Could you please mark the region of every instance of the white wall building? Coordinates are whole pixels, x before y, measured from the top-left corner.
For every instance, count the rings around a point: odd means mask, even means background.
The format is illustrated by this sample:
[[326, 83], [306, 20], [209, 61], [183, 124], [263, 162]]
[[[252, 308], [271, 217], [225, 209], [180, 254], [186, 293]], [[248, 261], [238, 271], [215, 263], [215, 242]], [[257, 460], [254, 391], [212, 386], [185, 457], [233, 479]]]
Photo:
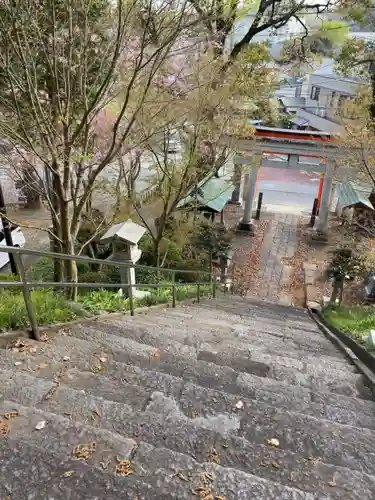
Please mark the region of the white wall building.
[[333, 65], [332, 61], [328, 60], [319, 69], [304, 77], [300, 92], [303, 98], [301, 107], [297, 107], [295, 117], [291, 119], [292, 123], [301, 128], [318, 130], [335, 134], [340, 134], [343, 129], [342, 121], [345, 101], [356, 96], [362, 83], [359, 79], [344, 77], [336, 74], [333, 69]]

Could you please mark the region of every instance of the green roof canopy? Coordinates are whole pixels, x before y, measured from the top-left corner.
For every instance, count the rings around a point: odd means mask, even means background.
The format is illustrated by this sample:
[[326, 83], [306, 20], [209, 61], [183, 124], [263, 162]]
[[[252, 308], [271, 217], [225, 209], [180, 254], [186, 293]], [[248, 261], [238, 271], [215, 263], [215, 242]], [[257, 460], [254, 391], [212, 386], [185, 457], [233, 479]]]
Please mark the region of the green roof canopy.
[[337, 185], [337, 194], [339, 203], [341, 208], [351, 207], [360, 204], [366, 206], [371, 209], [374, 210], [373, 206], [369, 199], [372, 189], [370, 185], [365, 185], [350, 182], [346, 183], [342, 183]]
[[211, 177], [203, 179], [197, 186], [190, 189], [188, 195], [179, 202], [177, 206], [177, 209], [197, 207], [200, 209], [207, 208], [215, 212], [221, 212], [226, 205], [230, 197], [233, 187], [224, 178]]

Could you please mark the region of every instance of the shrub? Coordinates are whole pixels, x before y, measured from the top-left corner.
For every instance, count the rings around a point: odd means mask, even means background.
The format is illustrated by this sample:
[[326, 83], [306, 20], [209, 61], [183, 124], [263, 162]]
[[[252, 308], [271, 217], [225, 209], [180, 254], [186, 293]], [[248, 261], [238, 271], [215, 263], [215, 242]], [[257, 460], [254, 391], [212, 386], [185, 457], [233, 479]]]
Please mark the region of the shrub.
[[[76, 314], [72, 307], [65, 301], [62, 295], [47, 289], [32, 290], [31, 295], [37, 321], [39, 325], [44, 325], [69, 321], [75, 318]], [[3, 290], [0, 303], [0, 330], [16, 329], [29, 326], [29, 322], [22, 292], [14, 293], [10, 293], [6, 290]]]
[[54, 280], [54, 267], [53, 260], [47, 257], [42, 257], [31, 266], [27, 272], [27, 277], [29, 280], [36, 281], [49, 282]]
[[78, 297], [78, 301], [82, 303], [84, 309], [95, 314], [105, 311], [106, 312], [118, 312], [125, 311], [129, 310], [129, 300], [120, 295], [115, 292], [110, 291], [101, 289], [102, 290], [93, 290], [86, 294], [82, 296]]

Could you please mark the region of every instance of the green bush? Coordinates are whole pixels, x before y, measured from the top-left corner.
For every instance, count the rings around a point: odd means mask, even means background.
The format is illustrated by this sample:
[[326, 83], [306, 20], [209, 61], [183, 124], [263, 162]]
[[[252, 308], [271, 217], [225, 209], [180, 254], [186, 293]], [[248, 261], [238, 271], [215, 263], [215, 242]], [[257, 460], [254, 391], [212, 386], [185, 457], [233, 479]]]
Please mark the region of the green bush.
[[47, 257], [42, 257], [37, 261], [28, 269], [27, 274], [27, 278], [30, 280], [35, 281], [50, 282], [54, 281], [54, 265], [53, 260]]
[[110, 291], [100, 289], [102, 290], [93, 290], [86, 294], [78, 297], [78, 301], [83, 305], [84, 309], [95, 314], [102, 312], [100, 311], [111, 312], [118, 312], [125, 311], [129, 310], [129, 300], [120, 295], [115, 292]]
[[375, 328], [375, 308], [372, 306], [355, 306], [347, 307], [341, 306], [339, 307], [330, 307], [325, 310], [324, 315], [327, 321], [332, 325], [346, 333], [359, 343], [363, 345], [370, 351], [375, 351], [375, 347], [364, 340], [363, 337], [369, 335], [371, 330]]
[[[70, 321], [76, 317], [76, 313], [68, 303], [64, 299], [62, 295], [47, 289], [33, 290], [31, 295], [37, 321], [39, 325], [43, 325]], [[3, 289], [0, 302], [0, 329], [3, 330], [15, 329], [29, 326], [29, 322], [22, 292], [12, 293]]]
[[[17, 275], [9, 274], [0, 274], [0, 281], [5, 282], [19, 282], [21, 278]], [[0, 288], [0, 294], [2, 297], [4, 293], [8, 295], [12, 295], [20, 293], [22, 289], [21, 289], [17, 287], [3, 287], [5, 288]]]

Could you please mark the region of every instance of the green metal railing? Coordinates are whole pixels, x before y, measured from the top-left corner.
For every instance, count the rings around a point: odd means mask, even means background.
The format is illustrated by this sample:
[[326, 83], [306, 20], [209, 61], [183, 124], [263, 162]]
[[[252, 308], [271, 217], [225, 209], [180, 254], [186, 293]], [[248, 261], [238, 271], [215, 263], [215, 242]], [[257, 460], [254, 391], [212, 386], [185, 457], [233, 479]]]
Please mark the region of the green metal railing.
[[[30, 291], [35, 288], [75, 288], [79, 289], [88, 288], [120, 288], [128, 290], [130, 313], [133, 317], [135, 313], [134, 288], [170, 288], [172, 291], [172, 307], [176, 307], [176, 288], [188, 285], [197, 286], [197, 301], [199, 304], [200, 296], [201, 286], [209, 286], [213, 297], [216, 297], [216, 279], [213, 273], [208, 271], [200, 271], [155, 267], [133, 264], [125, 261], [103, 260], [80, 256], [24, 249], [17, 247], [0, 247], [0, 252], [13, 254], [18, 271], [20, 281], [0, 281], [0, 287], [13, 288], [22, 288], [26, 308], [33, 337], [37, 340], [41, 340], [36, 316]], [[26, 268], [23, 260], [23, 256], [36, 257], [46, 257], [56, 260], [65, 260], [93, 264], [107, 265], [126, 269], [127, 275], [127, 283], [109, 283], [65, 282], [54, 282], [32, 281], [28, 280]], [[172, 283], [136, 283], [131, 284], [131, 268], [162, 273], [168, 273], [172, 275]], [[192, 282], [186, 283], [176, 282], [176, 273], [189, 275], [197, 273], [204, 276], [208, 276], [207, 281]]]

